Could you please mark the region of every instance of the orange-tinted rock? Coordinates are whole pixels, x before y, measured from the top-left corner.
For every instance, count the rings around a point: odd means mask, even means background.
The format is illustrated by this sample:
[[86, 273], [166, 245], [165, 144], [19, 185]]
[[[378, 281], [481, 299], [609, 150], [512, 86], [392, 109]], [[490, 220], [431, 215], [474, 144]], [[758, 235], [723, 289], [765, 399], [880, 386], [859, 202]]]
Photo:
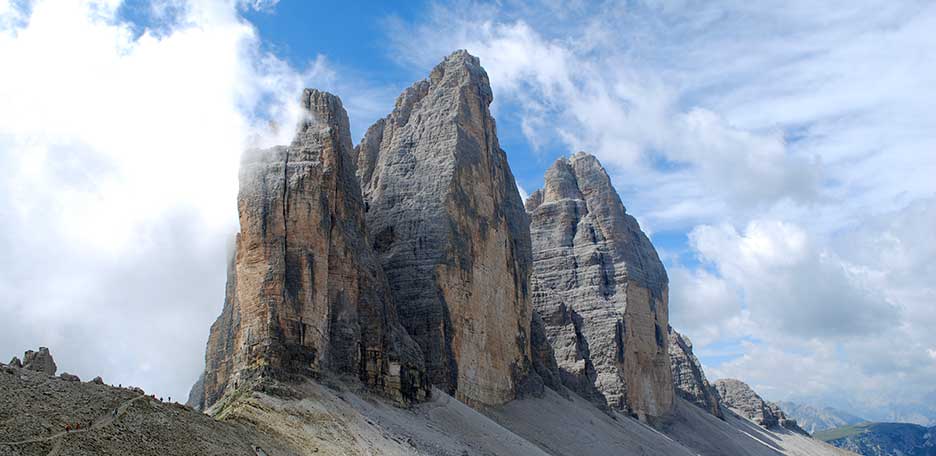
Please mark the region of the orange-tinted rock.
[[192, 403], [206, 407], [217, 401], [230, 386], [258, 375], [283, 376], [293, 374], [316, 376], [325, 370], [355, 375], [367, 384], [400, 401], [419, 400], [427, 394], [421, 351], [400, 325], [383, 273], [374, 256], [364, 228], [364, 205], [354, 167], [347, 114], [336, 96], [314, 90], [306, 90], [301, 99], [308, 115], [291, 145], [247, 152], [242, 159], [238, 206], [241, 231], [237, 235], [235, 256], [229, 266], [224, 309], [211, 329], [206, 356], [206, 370], [201, 386], [204, 399], [200, 405], [196, 393]]

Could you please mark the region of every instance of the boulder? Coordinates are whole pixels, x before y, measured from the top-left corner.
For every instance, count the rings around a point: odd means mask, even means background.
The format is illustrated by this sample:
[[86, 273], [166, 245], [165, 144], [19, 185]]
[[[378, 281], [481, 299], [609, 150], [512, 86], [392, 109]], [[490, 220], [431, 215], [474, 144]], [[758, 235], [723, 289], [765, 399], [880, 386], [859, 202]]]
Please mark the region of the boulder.
[[554, 350], [564, 384], [597, 404], [644, 418], [663, 417], [672, 410], [674, 390], [668, 350], [668, 277], [655, 249], [634, 218], [628, 214], [607, 173], [594, 156], [580, 152], [571, 157], [558, 159], [545, 175], [544, 188], [531, 194], [525, 205], [530, 216], [534, 263], [532, 284], [533, 306], [542, 317], [546, 335]]
[[18, 368], [22, 368], [23, 367], [22, 363], [19, 358], [15, 357], [13, 357], [10, 362], [9, 366]]
[[394, 111], [370, 127], [356, 150], [359, 177], [367, 204], [367, 227], [404, 326], [422, 349], [431, 383], [470, 405], [499, 405], [515, 398], [529, 375], [536, 375], [531, 360], [531, 306], [529, 284], [531, 269], [529, 222], [504, 150], [499, 147], [495, 122], [488, 109], [493, 97], [488, 77], [477, 58], [459, 50], [437, 65], [426, 80], [417, 82], [398, 97]]
[[70, 382], [80, 382], [80, 378], [76, 375], [71, 374], [66, 372], [64, 372], [59, 376], [62, 380]]
[[23, 362], [23, 368], [44, 373], [50, 376], [54, 376], [57, 370], [57, 367], [48, 348], [44, 347], [40, 347], [38, 352], [30, 350], [25, 352]]
[[94, 384], [103, 385], [104, 383], [102, 377], [98, 376], [96, 376], [89, 382]]

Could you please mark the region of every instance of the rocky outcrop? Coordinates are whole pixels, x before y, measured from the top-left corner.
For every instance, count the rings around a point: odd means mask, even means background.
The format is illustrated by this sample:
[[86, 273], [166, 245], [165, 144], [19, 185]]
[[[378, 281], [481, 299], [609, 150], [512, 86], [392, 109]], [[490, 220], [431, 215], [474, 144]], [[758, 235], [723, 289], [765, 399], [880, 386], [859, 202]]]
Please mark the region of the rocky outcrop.
[[413, 84], [398, 97], [394, 111], [370, 127], [356, 151], [359, 177], [368, 206], [367, 228], [389, 282], [393, 301], [397, 304], [402, 323], [422, 348], [431, 382], [469, 404], [497, 405], [513, 399], [531, 371], [531, 305], [528, 285], [531, 265], [529, 223], [504, 151], [499, 147], [494, 120], [488, 109], [493, 97], [488, 78], [477, 58], [458, 50], [433, 69], [428, 79]]
[[279, 377], [291, 375], [317, 376], [326, 371], [350, 374], [399, 401], [421, 400], [428, 392], [421, 352], [401, 326], [384, 275], [373, 254], [364, 227], [364, 204], [355, 174], [348, 117], [338, 97], [308, 88], [301, 97], [306, 117], [291, 145], [246, 152], [242, 158], [238, 202], [240, 225], [234, 258], [229, 266], [224, 309], [211, 329], [207, 348], [203, 406], [210, 407], [229, 388], [254, 377], [269, 375]]
[[59, 376], [62, 380], [66, 381], [71, 382], [80, 382], [80, 378], [76, 375], [65, 372], [64, 372]]
[[532, 289], [534, 307], [542, 317], [565, 384], [595, 402], [642, 417], [658, 417], [667, 414], [673, 406], [674, 392], [668, 349], [668, 278], [656, 251], [633, 217], [628, 215], [606, 172], [595, 157], [581, 152], [559, 160], [546, 172], [544, 188], [533, 193], [526, 202], [526, 209], [530, 215], [534, 262]]
[[722, 403], [740, 415], [749, 419], [762, 427], [769, 429], [780, 427], [803, 434], [807, 433], [798, 426], [797, 421], [790, 418], [775, 404], [764, 400], [745, 383], [735, 379], [721, 379], [716, 381], [714, 385], [721, 399]]
[[40, 346], [39, 351], [27, 350], [24, 355], [22, 366], [23, 368], [44, 373], [50, 376], [54, 376], [57, 370], [57, 367], [51, 354], [48, 348]]
[[668, 331], [669, 339], [669, 355], [673, 379], [677, 394], [719, 418], [723, 418], [718, 392], [707, 380], [702, 369], [699, 361], [693, 353], [691, 340], [669, 327]]
[[190, 390], [187, 400], [185, 404], [197, 410], [203, 411], [205, 408], [205, 372], [203, 371], [197, 380], [193, 385]]
[[93, 384], [104, 385], [104, 382], [101, 376], [96, 376], [89, 382]]
[[11, 360], [9, 364], [9, 366], [15, 367], [17, 368], [21, 368], [23, 367], [22, 363], [18, 358], [14, 356]]

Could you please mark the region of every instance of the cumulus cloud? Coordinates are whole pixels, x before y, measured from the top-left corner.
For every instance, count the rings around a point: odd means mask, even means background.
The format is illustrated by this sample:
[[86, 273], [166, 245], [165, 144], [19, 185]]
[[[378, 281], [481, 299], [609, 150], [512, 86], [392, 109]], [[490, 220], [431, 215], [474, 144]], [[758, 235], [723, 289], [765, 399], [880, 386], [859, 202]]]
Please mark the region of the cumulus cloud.
[[750, 330], [746, 328], [749, 324], [749, 316], [743, 306], [739, 290], [720, 277], [704, 269], [690, 269], [680, 265], [667, 270], [670, 280], [670, 302], [679, 305], [672, 305], [670, 311], [670, 323], [678, 330], [690, 336], [697, 346], [704, 347], [720, 339], [741, 337], [750, 334]]
[[[932, 355], [936, 337], [931, 330], [935, 317], [931, 306], [936, 293], [932, 283], [930, 228], [936, 224], [936, 199], [918, 201], [898, 211], [862, 217], [861, 222], [824, 242], [801, 227], [777, 221], [752, 221], [741, 233], [728, 225], [696, 227], [690, 234], [691, 246], [702, 260], [714, 266], [720, 280], [743, 293], [747, 324], [739, 334], [759, 339], [758, 343], [745, 343], [743, 355], [713, 368], [713, 376], [740, 377], [761, 385], [775, 398], [820, 401], [853, 410], [870, 419], [905, 419], [927, 424], [936, 417], [936, 409], [922, 407], [933, 390], [931, 380], [936, 373]], [[684, 286], [692, 298], [706, 290], [706, 286], [681, 280], [678, 268], [673, 286]], [[674, 292], [672, 306], [684, 307], [680, 312], [694, 313], [691, 299]], [[716, 321], [719, 330], [727, 332], [733, 326]], [[712, 300], [726, 299], [715, 295]]]
[[714, 226], [700, 225], [689, 234], [691, 247], [706, 261], [713, 263], [721, 276], [743, 291], [748, 308], [756, 320], [773, 322], [770, 328], [787, 334], [810, 338], [827, 338], [841, 336], [863, 336], [876, 333], [898, 322], [898, 309], [892, 305], [879, 293], [864, 286], [865, 282], [850, 271], [850, 267], [834, 254], [817, 245], [802, 228], [785, 222], [755, 220], [748, 224], [741, 234], [729, 225]]
[[239, 17], [237, 2], [161, 2], [153, 5], [174, 7], [172, 15], [155, 16], [159, 30], [137, 28], [121, 16], [120, 1], [81, 2], [48, 0], [27, 3], [0, 1], [0, 57], [5, 69], [0, 76], [0, 212], [6, 225], [0, 233], [0, 315], [0, 343], [9, 357], [40, 344], [50, 346], [61, 368], [88, 378], [101, 374], [109, 382], [140, 385], [162, 395], [182, 398], [201, 367], [207, 329], [221, 307], [226, 251], [237, 224], [235, 202], [239, 155], [244, 148], [288, 142], [299, 113], [296, 98], [303, 85], [328, 73], [324, 61], [316, 61], [301, 72], [261, 49], [254, 28]]

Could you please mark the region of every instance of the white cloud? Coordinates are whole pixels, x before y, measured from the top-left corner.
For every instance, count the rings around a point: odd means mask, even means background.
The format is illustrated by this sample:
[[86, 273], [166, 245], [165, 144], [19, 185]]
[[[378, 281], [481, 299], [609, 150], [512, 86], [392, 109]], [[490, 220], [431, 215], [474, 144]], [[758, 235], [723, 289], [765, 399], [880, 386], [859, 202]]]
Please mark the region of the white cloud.
[[667, 270], [670, 280], [670, 323], [681, 332], [691, 336], [697, 347], [704, 347], [720, 339], [741, 337], [750, 334], [747, 311], [744, 311], [739, 291], [725, 280], [703, 269], [689, 269], [678, 265]]
[[[772, 221], [754, 221], [740, 233], [730, 226], [700, 226], [690, 234], [693, 250], [718, 270], [718, 278], [743, 291], [749, 323], [740, 333], [760, 342], [745, 344], [742, 356], [713, 368], [713, 377], [734, 377], [760, 384], [776, 398], [796, 398], [847, 407], [871, 419], [911, 419], [921, 422], [936, 421], [936, 409], [924, 407], [933, 391], [931, 380], [936, 373], [936, 363], [931, 361], [936, 337], [930, 329], [936, 323], [932, 305], [936, 292], [933, 286], [931, 231], [927, 228], [936, 225], [936, 199], [918, 201], [898, 211], [863, 217], [855, 227], [837, 234], [834, 240], [825, 242], [796, 225]], [[673, 286], [686, 286], [683, 292], [693, 297], [706, 291], [706, 286], [679, 280], [678, 268]], [[674, 292], [671, 307], [684, 306], [683, 312], [694, 313], [691, 301]], [[715, 320], [719, 330], [727, 333], [735, 327]]]
[[0, 59], [5, 63], [0, 78], [0, 209], [5, 224], [0, 241], [5, 254], [0, 261], [0, 343], [11, 356], [40, 344], [51, 346], [61, 368], [89, 377], [100, 374], [109, 382], [140, 385], [159, 393], [181, 398], [201, 367], [207, 329], [221, 307], [227, 246], [236, 228], [237, 171], [240, 152], [247, 147], [288, 142], [299, 111], [296, 98], [304, 83], [328, 73], [323, 60], [315, 61], [306, 72], [298, 72], [274, 56], [261, 52], [255, 30], [238, 16], [235, 2], [174, 2], [180, 15], [165, 30], [136, 32], [118, 16], [120, 2], [82, 2], [49, 0], [30, 2], [28, 11], [8, 2], [0, 3]]
[[744, 232], [739, 233], [729, 225], [696, 227], [689, 235], [691, 245], [705, 261], [712, 262], [717, 268], [720, 275], [742, 290], [753, 319], [762, 322], [771, 322], [767, 329], [806, 338], [827, 338], [856, 336], [876, 333], [898, 322], [898, 310], [884, 299], [883, 295], [864, 286], [864, 282], [850, 272], [850, 267], [833, 253], [816, 244], [801, 227], [783, 222], [755, 220], [748, 224]]

